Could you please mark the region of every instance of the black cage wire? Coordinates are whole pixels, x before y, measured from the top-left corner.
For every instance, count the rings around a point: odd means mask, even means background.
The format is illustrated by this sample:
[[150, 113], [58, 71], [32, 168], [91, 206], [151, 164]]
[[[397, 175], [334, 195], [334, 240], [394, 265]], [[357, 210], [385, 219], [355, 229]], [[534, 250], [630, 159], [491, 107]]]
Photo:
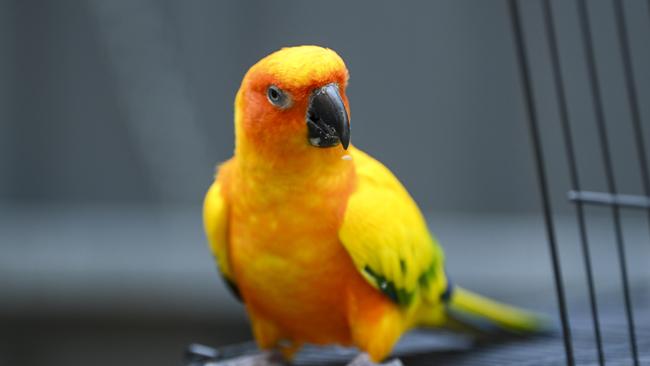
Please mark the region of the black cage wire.
[[[602, 87], [597, 70], [597, 58], [594, 51], [593, 27], [590, 23], [587, 0], [574, 0], [577, 10], [581, 44], [583, 48], [590, 102], [593, 108], [593, 120], [601, 162], [604, 170], [606, 190], [601, 192], [582, 189], [593, 183], [581, 181], [575, 139], [580, 132], [570, 117], [568, 99], [566, 93], [567, 79], [561, 67], [557, 28], [551, 0], [539, 0], [543, 24], [547, 62], [552, 73], [553, 95], [558, 111], [558, 119], [550, 122], [559, 123], [564, 154], [566, 158], [570, 185], [568, 191], [562, 193], [573, 206], [586, 282], [586, 298], [589, 316], [583, 321], [573, 321], [569, 308], [562, 270], [560, 245], [554, 221], [551, 196], [557, 193], [551, 191], [542, 138], [545, 126], [540, 123], [539, 106], [535, 99], [531, 62], [525, 36], [521, 5], [524, 0], [506, 0], [510, 17], [517, 68], [536, 169], [561, 326], [557, 333], [536, 338], [478, 343], [469, 343], [460, 338], [448, 337], [432, 340], [430, 336], [416, 331], [409, 334], [399, 343], [393, 354], [409, 365], [631, 365], [650, 364], [650, 314], [639, 293], [635, 293], [630, 283], [622, 218], [622, 211], [632, 209], [645, 210], [648, 226], [650, 230], [650, 175], [635, 74], [631, 54], [631, 45], [623, 0], [611, 0], [618, 50], [622, 61], [625, 95], [632, 125], [634, 147], [643, 190], [643, 195], [626, 194], [618, 189], [611, 149], [612, 144], [606, 125]], [[614, 233], [611, 254], [618, 266], [622, 299], [622, 309], [614, 309], [624, 313], [624, 321], [612, 322], [599, 306], [598, 289], [588, 233], [590, 222], [585, 210], [592, 205], [604, 206], [608, 210]], [[215, 348], [199, 345], [189, 345], [183, 362], [189, 366], [208, 366], [212, 363], [237, 356], [254, 354], [257, 350], [253, 342]], [[333, 347], [329, 348], [305, 347], [293, 362], [298, 365], [326, 365], [343, 364], [355, 356], [355, 351]], [[646, 6], [650, 17], [650, 0]], [[568, 246], [577, 243], [561, 243]]]
[[[632, 60], [628, 30], [623, 0], [613, 0], [612, 5], [623, 68], [625, 89], [634, 135], [634, 140], [644, 195], [634, 195], [619, 193], [615, 178], [610, 139], [606, 127], [606, 119], [603, 104], [602, 87], [597, 69], [592, 32], [586, 0], [576, 0], [581, 39], [584, 49], [586, 68], [601, 158], [605, 173], [607, 192], [583, 191], [579, 175], [574, 140], [576, 132], [572, 127], [565, 90], [567, 81], [561, 67], [557, 37], [550, 0], [542, 0], [543, 15], [556, 100], [559, 111], [559, 121], [561, 125], [565, 152], [568, 162], [571, 190], [567, 192], [567, 198], [574, 204], [587, 283], [594, 342], [593, 347], [576, 347], [570, 322], [551, 205], [549, 188], [537, 111], [534, 99], [529, 60], [524, 40], [518, 0], [509, 0], [509, 7], [518, 61], [518, 66], [529, 126], [541, 196], [547, 236], [552, 262], [566, 361], [568, 365], [593, 363], [588, 354], [595, 350], [598, 365], [627, 363], [635, 365], [650, 361], [647, 339], [638, 337], [647, 332], [647, 319], [636, 319], [630, 284], [621, 216], [621, 210], [630, 208], [646, 210], [649, 228], [650, 224], [650, 177], [648, 171], [645, 142]], [[628, 353], [621, 349], [619, 344], [604, 344], [602, 335], [603, 331], [601, 315], [599, 310], [587, 229], [588, 221], [585, 216], [585, 205], [602, 205], [610, 207], [615, 236], [615, 254], [620, 272], [625, 318], [625, 332], [627, 337], [621, 341], [629, 346]], [[616, 351], [605, 352], [607, 347], [616, 347]], [[636, 320], [643, 320], [639, 325]]]

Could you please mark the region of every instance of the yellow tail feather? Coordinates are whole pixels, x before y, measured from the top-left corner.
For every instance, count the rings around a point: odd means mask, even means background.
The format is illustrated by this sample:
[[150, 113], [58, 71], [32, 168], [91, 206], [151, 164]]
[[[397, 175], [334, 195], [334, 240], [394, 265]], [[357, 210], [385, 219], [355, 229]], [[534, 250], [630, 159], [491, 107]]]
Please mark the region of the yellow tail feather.
[[485, 331], [489, 332], [493, 331], [495, 327], [499, 330], [513, 333], [522, 334], [538, 333], [547, 331], [551, 329], [550, 321], [543, 316], [511, 306], [497, 302], [469, 291], [465, 289], [455, 286], [447, 307], [447, 314], [448, 320], [447, 325], [454, 327], [458, 326], [471, 329], [482, 332]]

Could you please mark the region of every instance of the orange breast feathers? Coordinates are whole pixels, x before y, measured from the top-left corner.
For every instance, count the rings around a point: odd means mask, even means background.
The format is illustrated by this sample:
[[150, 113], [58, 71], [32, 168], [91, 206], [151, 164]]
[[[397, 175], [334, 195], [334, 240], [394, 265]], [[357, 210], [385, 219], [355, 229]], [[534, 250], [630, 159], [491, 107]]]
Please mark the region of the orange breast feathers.
[[[229, 203], [229, 261], [252, 322], [256, 340], [262, 348], [277, 347], [283, 340], [292, 346], [284, 350], [289, 357], [302, 343], [355, 345], [367, 350], [377, 361], [385, 356], [405, 327], [401, 313], [395, 304], [374, 288], [362, 277], [339, 240], [338, 234], [349, 194], [355, 189], [354, 161], [339, 159], [341, 176], [334, 178], [329, 174], [326, 179], [315, 173], [313, 179], [296, 181], [291, 176], [270, 178], [252, 174], [242, 175], [234, 160], [223, 166], [219, 176]], [[376, 337], [378, 330], [385, 332], [386, 337]]]

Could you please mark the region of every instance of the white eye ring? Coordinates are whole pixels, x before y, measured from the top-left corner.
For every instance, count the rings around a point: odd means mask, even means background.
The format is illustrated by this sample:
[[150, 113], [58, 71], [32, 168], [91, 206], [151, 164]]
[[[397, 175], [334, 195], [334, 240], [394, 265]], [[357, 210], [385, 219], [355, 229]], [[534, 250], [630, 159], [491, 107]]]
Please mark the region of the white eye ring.
[[275, 85], [270, 85], [267, 90], [267, 98], [271, 104], [278, 107], [283, 109], [289, 107], [291, 104], [291, 98], [283, 91]]

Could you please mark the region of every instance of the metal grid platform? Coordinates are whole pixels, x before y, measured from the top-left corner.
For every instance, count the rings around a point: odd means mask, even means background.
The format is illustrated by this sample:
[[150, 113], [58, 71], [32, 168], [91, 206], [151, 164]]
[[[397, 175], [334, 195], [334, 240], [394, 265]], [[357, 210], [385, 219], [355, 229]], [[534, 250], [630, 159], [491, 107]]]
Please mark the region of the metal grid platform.
[[[505, 365], [532, 366], [567, 365], [562, 338], [559, 330], [554, 334], [528, 338], [515, 338], [492, 341], [476, 341], [462, 335], [439, 331], [418, 330], [405, 335], [396, 347], [393, 356], [400, 358], [406, 366], [431, 365], [441, 366], [448, 365], [462, 366]], [[633, 364], [630, 352], [627, 324], [620, 308], [613, 305], [606, 305], [601, 314], [601, 324], [604, 353], [606, 365], [629, 365]], [[571, 327], [575, 361], [577, 365], [597, 365], [598, 361], [591, 319], [587, 307], [580, 307], [581, 311], [572, 313]], [[315, 366], [344, 365], [356, 355], [357, 351], [351, 348], [306, 346], [297, 354], [294, 365]], [[208, 356], [201, 361], [201, 356], [190, 351], [185, 366], [209, 366], [216, 359], [226, 359], [258, 352], [253, 341], [240, 344], [225, 346], [214, 349], [207, 347], [200, 353], [207, 354], [212, 351], [214, 358]], [[640, 365], [650, 365], [650, 308], [645, 304], [636, 304], [637, 337]]]

